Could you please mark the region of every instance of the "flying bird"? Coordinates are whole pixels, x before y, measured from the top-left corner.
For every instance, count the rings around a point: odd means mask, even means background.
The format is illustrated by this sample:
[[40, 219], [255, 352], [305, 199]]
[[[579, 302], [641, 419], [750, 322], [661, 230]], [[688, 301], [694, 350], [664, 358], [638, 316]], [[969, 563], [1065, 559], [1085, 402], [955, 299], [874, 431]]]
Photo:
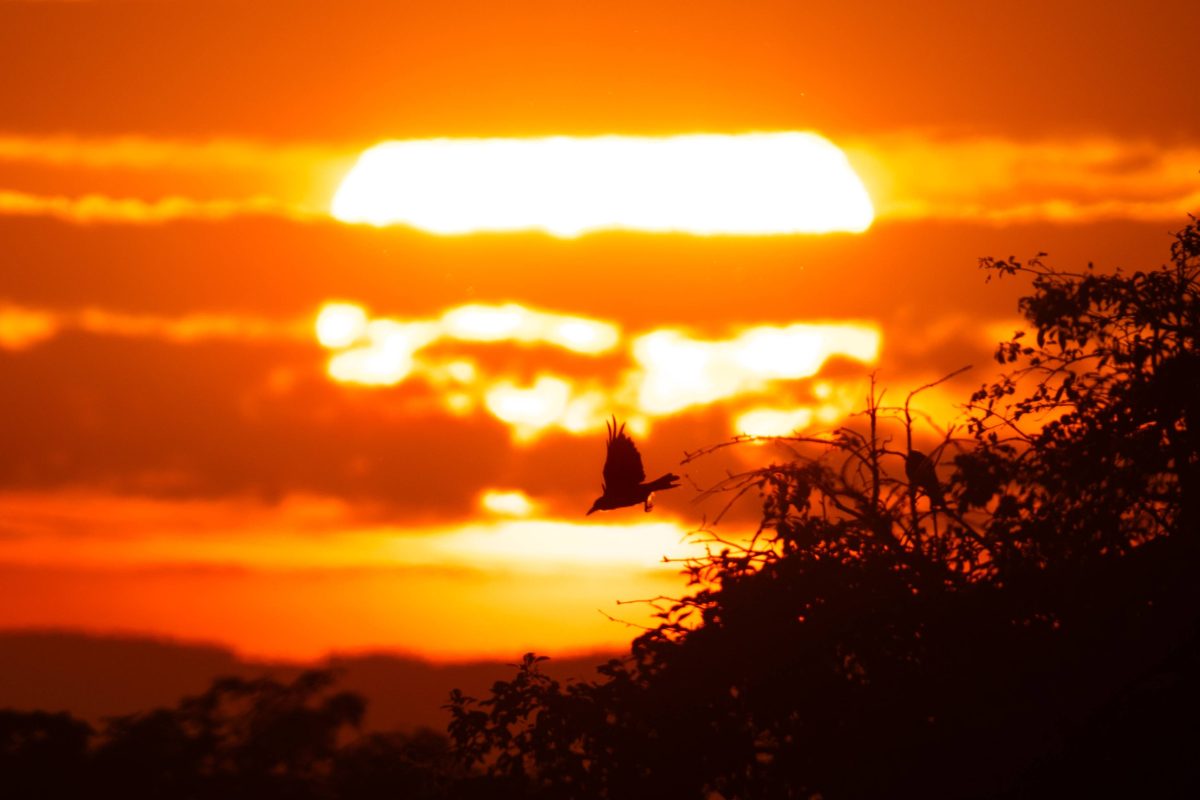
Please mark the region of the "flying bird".
[[678, 487], [679, 476], [668, 473], [653, 481], [646, 483], [644, 469], [641, 456], [632, 440], [625, 432], [623, 422], [618, 428], [615, 417], [607, 424], [608, 434], [606, 456], [603, 472], [602, 495], [596, 499], [587, 514], [600, 510], [609, 510], [642, 504], [647, 513], [652, 507], [652, 494], [657, 491]]
[[938, 506], [944, 506], [945, 502], [943, 490], [938, 479], [934, 463], [930, 457], [918, 450], [910, 450], [905, 459], [905, 473], [911, 489], [921, 489], [929, 498], [931, 505]]

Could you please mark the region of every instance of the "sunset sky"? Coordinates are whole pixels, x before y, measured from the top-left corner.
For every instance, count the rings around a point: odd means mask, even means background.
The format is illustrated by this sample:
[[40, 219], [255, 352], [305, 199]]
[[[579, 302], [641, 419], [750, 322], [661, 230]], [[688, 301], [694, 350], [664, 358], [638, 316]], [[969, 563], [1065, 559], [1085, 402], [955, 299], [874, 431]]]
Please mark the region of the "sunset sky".
[[[792, 2], [464, 2], [144, 0], [0, 0], [0, 628], [134, 633], [221, 644], [252, 657], [313, 658], [335, 651], [392, 650], [449, 660], [516, 655], [528, 649], [564, 654], [619, 648], [647, 616], [634, 600], [682, 590], [676, 559], [694, 551], [686, 538], [720, 507], [692, 501], [723, 474], [782, 456], [768, 447], [747, 447], [680, 467], [683, 454], [743, 434], [829, 431], [862, 403], [872, 371], [892, 398], [969, 363], [975, 368], [923, 397], [934, 418], [948, 423], [971, 390], [994, 374], [993, 345], [1015, 329], [1018, 283], [985, 284], [978, 257], [1047, 253], [1057, 266], [1146, 267], [1165, 261], [1171, 232], [1200, 210], [1200, 64], [1191, 2], [828, 3]], [[648, 514], [637, 508], [584, 517], [598, 490], [609, 415], [628, 421], [652, 477], [673, 470], [685, 479]], [[752, 501], [722, 524], [734, 532], [754, 523]]]

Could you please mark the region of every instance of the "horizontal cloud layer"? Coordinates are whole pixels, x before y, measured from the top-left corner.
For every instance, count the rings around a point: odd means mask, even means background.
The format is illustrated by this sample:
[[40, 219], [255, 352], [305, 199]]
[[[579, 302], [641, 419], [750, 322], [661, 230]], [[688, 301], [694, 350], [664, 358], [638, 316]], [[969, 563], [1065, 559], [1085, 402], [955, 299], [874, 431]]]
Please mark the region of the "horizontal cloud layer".
[[295, 497], [275, 506], [249, 501], [181, 502], [78, 493], [0, 493], [0, 579], [23, 600], [0, 608], [0, 628], [51, 627], [106, 632], [124, 630], [220, 642], [257, 657], [313, 658], [334, 650], [405, 649], [437, 657], [515, 655], [524, 646], [559, 652], [621, 646], [629, 629], [604, 615], [646, 623], [652, 610], [644, 605], [618, 606], [618, 602], [656, 596], [681, 585], [677, 565], [663, 560], [698, 553], [702, 545], [687, 542], [688, 528], [673, 520], [628, 524], [595, 524], [551, 519], [482, 521], [460, 526], [411, 526], [401, 529], [364, 523], [344, 501]]
[[[992, 223], [1089, 221], [1097, 219], [1172, 220], [1200, 206], [1200, 144], [1092, 137], [1022, 139], [963, 135], [930, 130], [847, 137], [839, 142], [851, 166], [834, 145], [816, 137], [814, 167], [789, 171], [788, 141], [810, 142], [806, 134], [718, 135], [652, 138], [620, 137], [483, 140], [462, 139], [395, 142], [369, 149], [357, 160], [352, 148], [230, 139], [193, 140], [140, 137], [0, 136], [0, 214], [47, 216], [78, 223], [134, 224], [265, 215], [301, 220], [328, 215], [355, 221], [407, 223], [439, 234], [478, 230], [541, 229], [568, 236], [600, 228], [748, 233], [861, 229], [869, 224], [871, 203], [879, 220], [972, 220]], [[729, 143], [731, 163], [683, 148], [677, 157], [651, 151], [673, 141]], [[615, 148], [608, 158], [566, 156], [590, 142]], [[637, 165], [639, 141], [648, 164]], [[809, 199], [797, 207], [801, 189]], [[536, 156], [541, 143], [550, 155]]]
[[912, 220], [970, 220], [999, 223], [1021, 223], [1041, 220], [1072, 223], [1101, 220], [1177, 220], [1200, 207], [1200, 141], [1173, 143], [1093, 137], [1022, 140], [977, 136], [954, 136], [928, 130], [924, 132], [882, 134], [844, 142], [848, 157], [867, 183], [881, 218]]
[[[497, 418], [513, 427], [514, 434], [523, 442], [555, 428], [579, 434], [601, 430], [612, 413], [629, 419], [633, 430], [646, 432], [649, 419], [766, 390], [775, 382], [808, 378], [818, 373], [825, 362], [836, 355], [868, 365], [877, 362], [882, 336], [876, 325], [858, 322], [746, 327], [725, 340], [702, 340], [683, 329], [662, 329], [628, 337], [612, 322], [530, 309], [514, 303], [497, 306], [474, 304], [447, 310], [438, 320], [369, 318], [362, 308], [350, 303], [330, 303], [316, 318], [316, 338], [333, 351], [327, 371], [334, 380], [372, 386], [396, 386], [416, 374], [441, 390], [449, 411], [463, 414], [480, 405]], [[618, 374], [582, 380], [541, 371], [533, 381], [523, 385], [509, 378], [489, 376], [488, 366], [454, 355], [438, 357], [425, 352], [443, 339], [495, 343], [546, 344], [583, 356], [601, 355], [623, 343], [627, 362]]]

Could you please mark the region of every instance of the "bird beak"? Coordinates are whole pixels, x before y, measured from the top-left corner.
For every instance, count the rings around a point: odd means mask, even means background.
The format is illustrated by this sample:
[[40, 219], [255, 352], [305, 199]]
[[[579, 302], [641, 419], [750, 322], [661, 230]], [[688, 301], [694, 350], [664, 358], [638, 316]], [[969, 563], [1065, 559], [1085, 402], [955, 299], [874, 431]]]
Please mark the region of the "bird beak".
[[585, 515], [589, 515], [595, 512], [597, 508], [593, 507], [587, 511]]

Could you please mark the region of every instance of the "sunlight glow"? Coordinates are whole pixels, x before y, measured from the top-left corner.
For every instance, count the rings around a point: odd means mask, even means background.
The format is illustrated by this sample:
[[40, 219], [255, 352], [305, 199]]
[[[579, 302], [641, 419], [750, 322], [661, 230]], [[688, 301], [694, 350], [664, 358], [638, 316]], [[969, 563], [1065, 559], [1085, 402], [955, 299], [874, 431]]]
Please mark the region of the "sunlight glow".
[[315, 325], [318, 342], [326, 348], [343, 348], [352, 344], [362, 337], [366, 330], [367, 314], [361, 307], [348, 303], [330, 303], [323, 307], [317, 317]]
[[[6, 547], [0, 555], [0, 565], [42, 565], [50, 562], [75, 568], [111, 566], [234, 566], [251, 569], [427, 567], [540, 571], [548, 563], [577, 570], [613, 565], [650, 570], [663, 568], [662, 556], [699, 552], [699, 547], [688, 538], [690, 529], [673, 520], [615, 523], [597, 523], [555, 518], [482, 520], [470, 523], [396, 527], [356, 518], [354, 506], [336, 498], [289, 495], [276, 505], [242, 499], [223, 501], [126, 498], [72, 491], [69, 504], [34, 492], [0, 492], [0, 519], [6, 520]], [[516, 516], [537, 511], [537, 504], [521, 491], [489, 490], [479, 497], [482, 506], [503, 515]], [[66, 523], [72, 533], [51, 535], [46, 531]], [[82, 530], [75, 547], [64, 548], [64, 540]]]
[[0, 305], [0, 349], [19, 350], [25, 349], [55, 336], [60, 326], [54, 315], [44, 312], [25, 309], [13, 306]]
[[488, 490], [480, 496], [480, 504], [483, 509], [497, 515], [513, 517], [528, 517], [534, 512], [536, 505], [525, 493], [519, 490]]
[[[375, 509], [331, 497], [286, 495], [282, 500], [153, 498], [68, 490], [61, 492], [0, 492], [4, 539], [0, 567], [24, 602], [0, 605], [0, 627], [75, 628], [105, 634], [122, 625], [163, 636], [219, 642], [265, 658], [318, 659], [333, 649], [406, 649], [416, 642], [425, 656], [472, 658], [540, 647], [593, 649], [628, 646], [628, 629], [605, 618], [597, 609], [640, 624], [653, 624], [650, 607], [615, 605], [616, 600], [656, 596], [679, 584], [678, 565], [662, 559], [702, 554], [702, 545], [686, 540], [691, 526], [661, 515], [632, 517], [609, 524], [582, 522], [585, 508], [565, 508], [566, 518], [477, 517], [470, 522], [381, 523]], [[25, 574], [49, 576], [53, 582], [31, 596]], [[420, 614], [396, 611], [427, 606]]]
[[663, 556], [676, 557], [702, 554], [703, 547], [688, 539], [688, 531], [675, 522], [658, 522], [615, 524], [590, 524], [556, 520], [513, 520], [485, 525], [469, 525], [426, 541], [430, 549], [444, 558], [453, 557], [493, 565], [534, 571], [586, 565], [592, 569], [610, 565], [645, 570], [663, 567]]
[[803, 430], [813, 423], [814, 411], [810, 408], [800, 408], [784, 410], [765, 408], [756, 408], [739, 415], [734, 423], [735, 433], [751, 436], [787, 436]]
[[568, 383], [557, 378], [542, 375], [530, 388], [521, 388], [510, 382], [499, 383], [486, 393], [486, 406], [497, 418], [516, 427], [518, 435], [531, 435], [541, 428], [555, 424], [565, 416], [571, 388]]
[[525, 139], [438, 139], [386, 142], [366, 150], [339, 187], [332, 204], [332, 216], [344, 222], [379, 225], [404, 224], [439, 235], [484, 231], [538, 230], [566, 238], [604, 229], [711, 234], [759, 235], [865, 231], [874, 219], [870, 198], [842, 152], [830, 141], [812, 132], [701, 134], [660, 137], [556, 137]]
[[587, 318], [536, 311], [514, 303], [502, 305], [469, 304], [452, 309], [444, 314], [441, 321], [446, 335], [459, 340], [489, 342], [508, 341], [551, 344], [571, 351], [590, 354], [598, 354], [614, 348], [619, 338], [619, 329], [611, 324]]
[[335, 354], [330, 360], [328, 367], [329, 374], [337, 380], [368, 385], [394, 385], [404, 380], [414, 368], [414, 352], [436, 339], [436, 332], [429, 324], [415, 323], [403, 323], [386, 319], [375, 319], [365, 324], [359, 337], [365, 341], [364, 345]]
[[[370, 385], [395, 385], [407, 379], [414, 371], [416, 352], [442, 340], [491, 343], [509, 342], [547, 345], [586, 355], [600, 355], [614, 348], [621, 339], [620, 329], [611, 323], [584, 317], [540, 311], [512, 303], [500, 305], [468, 304], [449, 309], [438, 319], [400, 320], [381, 317], [369, 319], [363, 307], [349, 303], [327, 303], [316, 317], [316, 337], [322, 346], [339, 351], [329, 361], [328, 374], [337, 381]], [[474, 363], [459, 358], [449, 363], [433, 367], [427, 372], [435, 382], [453, 381], [461, 385], [472, 384], [478, 377]]]
[[[413, 320], [368, 317], [360, 306], [331, 302], [317, 316], [317, 339], [334, 351], [328, 363], [328, 375], [338, 382], [387, 387], [418, 377], [435, 393], [437, 404], [458, 417], [482, 410], [506, 424], [517, 443], [527, 443], [556, 428], [578, 436], [600, 431], [611, 414], [618, 413], [634, 430], [644, 435], [653, 419], [694, 407], [770, 392], [774, 382], [800, 380], [817, 374], [829, 357], [840, 356], [869, 365], [877, 362], [882, 335], [876, 325], [862, 322], [765, 325], [736, 331], [727, 339], [704, 340], [678, 329], [658, 329], [627, 337], [617, 326], [601, 320], [532, 309], [513, 303], [500, 305], [470, 304], [450, 308], [433, 319]], [[587, 358], [620, 349], [628, 367], [614, 369], [606, 364], [607, 376], [539, 372], [534, 380], [509, 366], [499, 367], [473, 351], [469, 357], [447, 346], [451, 343], [549, 345]], [[825, 421], [844, 410], [843, 397], [831, 402], [831, 388], [824, 382], [816, 404], [806, 407], [807, 418], [798, 418], [795, 409], [761, 409], [744, 414], [735, 433], [771, 434]]]
[[309, 340], [312, 329], [312, 320], [284, 320], [235, 314], [187, 314], [176, 316], [128, 313], [90, 306], [79, 310], [56, 310], [18, 306], [0, 302], [0, 348], [14, 350], [25, 349], [68, 332], [81, 332], [95, 336], [152, 339], [175, 343], [191, 343], [209, 340], [244, 341], [284, 341]]
[[693, 405], [709, 403], [749, 391], [761, 390], [769, 380], [805, 378], [816, 374], [829, 356], [842, 355], [870, 365], [877, 360], [881, 341], [880, 331], [871, 324], [796, 324], [785, 327], [763, 326], [749, 329], [730, 340], [706, 341], [693, 339], [678, 330], [659, 330], [641, 337], [633, 343], [634, 357], [643, 370], [637, 378], [638, 405], [645, 411], [655, 414], [667, 414]]

